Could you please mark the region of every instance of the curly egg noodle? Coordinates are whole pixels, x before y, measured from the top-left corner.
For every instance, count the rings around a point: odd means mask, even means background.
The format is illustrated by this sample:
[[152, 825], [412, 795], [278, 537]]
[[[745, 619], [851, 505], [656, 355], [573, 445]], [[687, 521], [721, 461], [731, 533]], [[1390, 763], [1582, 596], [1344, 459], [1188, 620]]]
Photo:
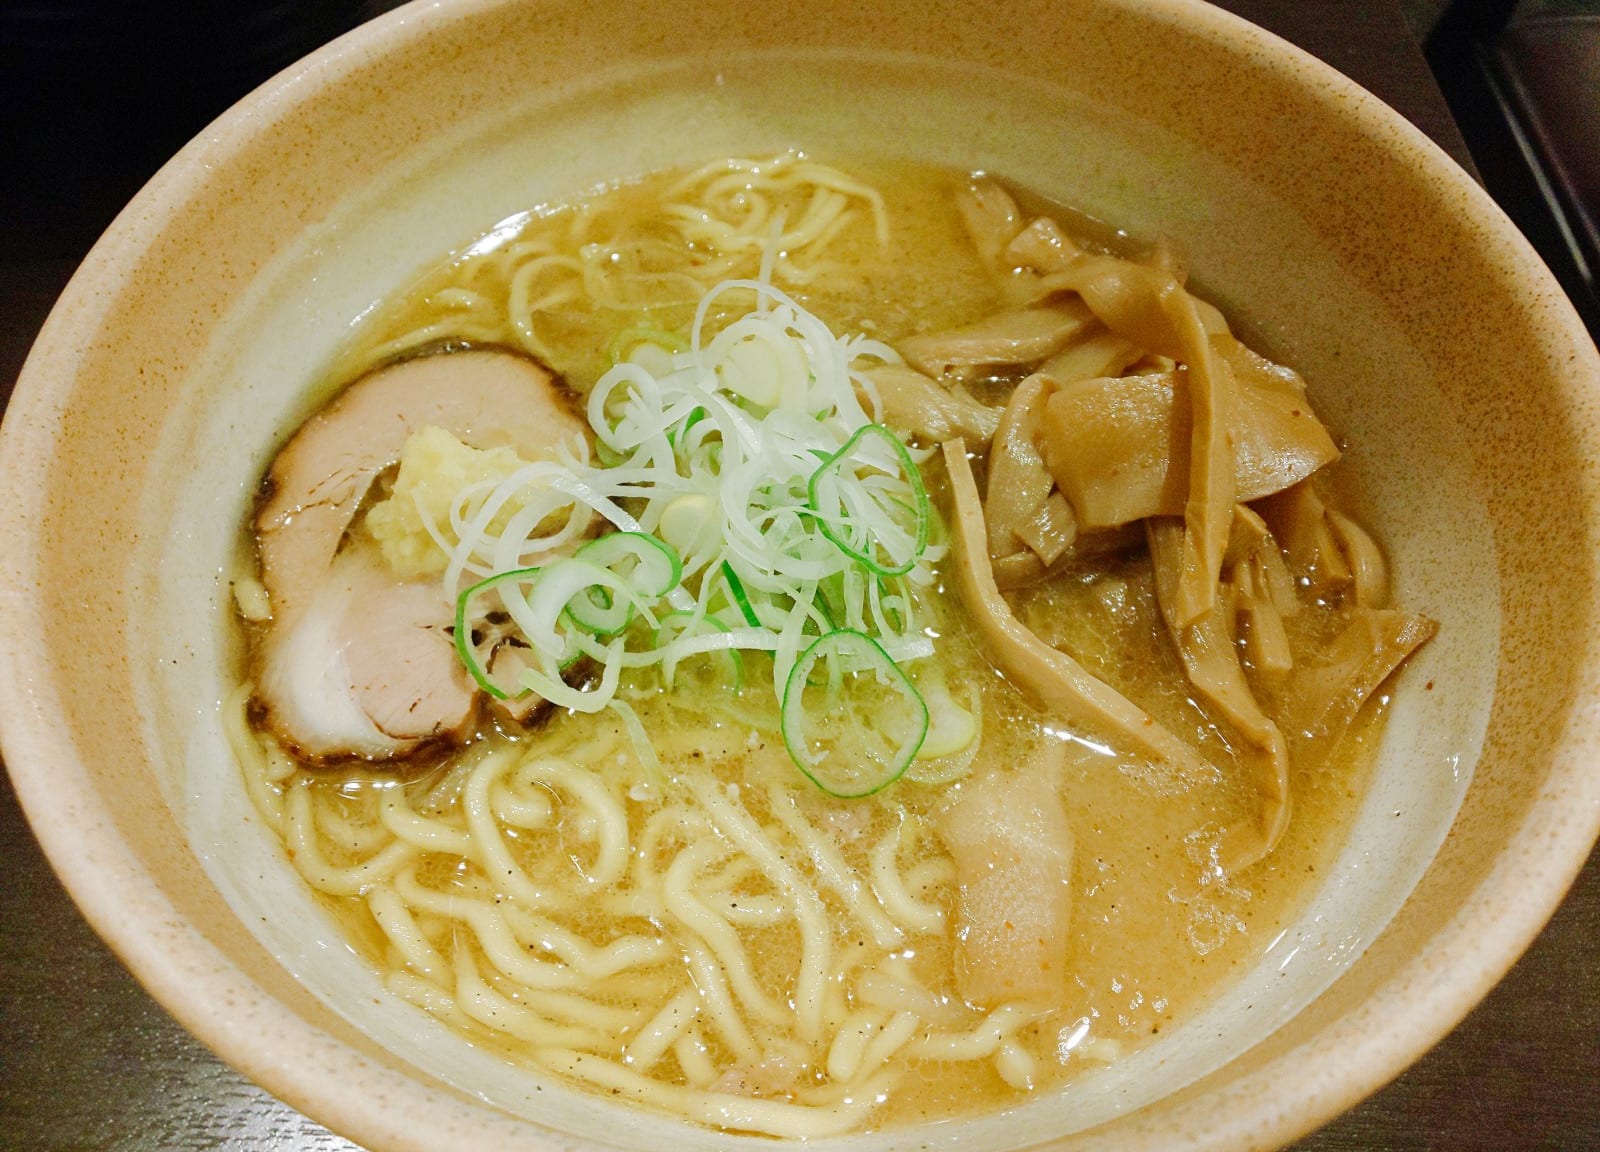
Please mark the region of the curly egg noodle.
[[572, 378], [594, 380], [609, 364], [605, 352], [630, 337], [624, 319], [646, 322], [651, 330], [683, 332], [706, 291], [723, 280], [755, 276], [764, 253], [772, 252], [771, 279], [776, 283], [802, 287], [841, 273], [844, 265], [827, 257], [854, 230], [887, 244], [889, 223], [880, 191], [795, 152], [764, 161], [737, 159], [713, 162], [687, 175], [626, 187], [570, 205], [550, 205], [509, 219], [435, 275], [372, 320], [369, 331], [384, 331], [384, 339], [354, 342], [332, 373], [343, 380], [400, 356], [443, 343], [515, 346]]
[[[929, 895], [951, 881], [950, 861], [936, 857], [907, 864], [926, 830], [910, 815], [846, 850], [796, 801], [785, 758], [733, 789], [709, 772], [682, 775], [670, 799], [631, 799], [625, 742], [616, 730], [531, 752], [506, 740], [486, 739], [414, 804], [401, 782], [366, 780], [353, 797], [329, 803], [281, 752], [261, 744], [245, 720], [246, 687], [233, 700], [231, 730], [259, 809], [289, 848], [299, 873], [320, 893], [363, 901], [396, 963], [386, 980], [390, 989], [470, 1035], [511, 1041], [538, 1066], [712, 1125], [796, 1137], [829, 1135], [859, 1127], [903, 1076], [905, 1058], [986, 1062], [1021, 1089], [1036, 1076], [1035, 1060], [1014, 1038], [1037, 1014], [1009, 1006], [968, 1020], [923, 986], [903, 953], [947, 932], [947, 911]], [[781, 997], [764, 986], [788, 937], [798, 938], [800, 962]], [[595, 942], [595, 921], [633, 927]]]
[[[1323, 476], [1337, 452], [1310, 412], [1300, 378], [1240, 345], [1219, 313], [1183, 288], [1182, 262], [1057, 208], [1029, 217], [996, 182], [907, 167], [847, 172], [792, 153], [671, 173], [515, 216], [366, 318], [331, 372], [343, 384], [413, 358], [508, 349], [552, 370], [588, 430], [540, 461], [426, 428], [415, 431], [340, 544], [354, 590], [373, 572], [448, 603], [476, 723], [450, 751], [424, 740], [391, 762], [304, 755], [262, 704], [273, 622], [261, 585], [240, 582], [256, 677], [229, 697], [224, 720], [254, 806], [390, 991], [484, 1047], [533, 1070], [706, 1127], [808, 1139], [999, 1109], [1123, 1056], [1194, 1010], [1287, 924], [1337, 850], [1382, 726], [1383, 682], [1433, 626], [1388, 607], [1384, 558]], [[1269, 468], [1196, 458], [1188, 484], [1176, 458], [1114, 495], [1101, 489], [1096, 454], [1211, 434], [1228, 417]], [[1135, 424], [1084, 438], [1100, 394], [1113, 390]], [[871, 691], [841, 706], [840, 679], [866, 669]]]

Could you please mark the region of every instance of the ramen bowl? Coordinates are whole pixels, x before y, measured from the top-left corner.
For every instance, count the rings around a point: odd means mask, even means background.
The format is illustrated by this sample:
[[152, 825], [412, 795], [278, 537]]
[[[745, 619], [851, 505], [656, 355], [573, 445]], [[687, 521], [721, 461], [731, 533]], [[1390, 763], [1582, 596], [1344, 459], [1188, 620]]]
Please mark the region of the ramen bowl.
[[1064, 2], [1020, 8], [1001, 21], [970, 3], [809, 4], [783, 15], [731, 0], [704, 0], [690, 20], [672, 5], [468, 0], [403, 8], [324, 49], [233, 108], [161, 171], [93, 249], [48, 321], [17, 385], [0, 442], [1, 719], [5, 760], [41, 844], [86, 916], [157, 999], [225, 1060], [313, 1118], [373, 1149], [731, 1147], [750, 1138], [704, 1131], [507, 1067], [382, 990], [254, 816], [219, 720], [240, 658], [227, 583], [261, 471], [352, 323], [424, 267], [516, 212], [630, 176], [722, 155], [804, 150], [985, 169], [1142, 236], [1178, 236], [1199, 284], [1309, 378], [1320, 410], [1345, 434], [1369, 519], [1389, 548], [1401, 600], [1440, 621], [1440, 633], [1394, 687], [1390, 723], [1348, 841], [1299, 918], [1207, 1006], [1122, 1062], [997, 1115], [841, 1140], [841, 1147], [1259, 1147], [1285, 1143], [1379, 1087], [1454, 1026], [1533, 939], [1579, 868], [1600, 824], [1600, 590], [1600, 358], [1545, 268], [1472, 180], [1400, 117], [1323, 65], [1247, 24], [1197, 3]]

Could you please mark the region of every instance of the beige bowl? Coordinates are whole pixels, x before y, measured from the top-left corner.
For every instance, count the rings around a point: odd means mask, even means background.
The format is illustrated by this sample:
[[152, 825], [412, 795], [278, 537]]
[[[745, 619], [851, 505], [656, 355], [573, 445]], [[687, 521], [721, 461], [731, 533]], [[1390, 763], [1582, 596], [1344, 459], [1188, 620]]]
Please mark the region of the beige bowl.
[[[15, 392], [0, 444], [0, 706], [6, 763], [43, 846], [88, 918], [160, 1001], [225, 1059], [316, 1119], [375, 1149], [663, 1147], [686, 1139], [673, 1123], [514, 1075], [386, 995], [310, 900], [250, 811], [216, 716], [234, 658], [223, 576], [266, 454], [353, 318], [432, 259], [528, 204], [671, 163], [799, 145], [827, 154], [899, 156], [993, 170], [1143, 234], [1170, 232], [1188, 241], [1198, 280], [1309, 376], [1321, 410], [1348, 435], [1379, 533], [1390, 542], [1404, 603], [1439, 618], [1443, 630], [1401, 682], [1373, 786], [1338, 865], [1297, 925], [1209, 1009], [1127, 1062], [1011, 1113], [925, 1132], [928, 1144], [1245, 1148], [1282, 1143], [1325, 1120], [1398, 1072], [1463, 1016], [1539, 930], [1582, 861], [1600, 823], [1600, 549], [1600, 360], [1548, 273], [1476, 186], [1402, 119], [1312, 59], [1224, 14], [1189, 2], [1065, 2], [1007, 10], [963, 2], [820, 0], [781, 11], [739, 0], [671, 4], [465, 1], [399, 11], [326, 49], [236, 107], [159, 173], [85, 261], [42, 333]], [[698, 1133], [697, 1147], [749, 1141]]]

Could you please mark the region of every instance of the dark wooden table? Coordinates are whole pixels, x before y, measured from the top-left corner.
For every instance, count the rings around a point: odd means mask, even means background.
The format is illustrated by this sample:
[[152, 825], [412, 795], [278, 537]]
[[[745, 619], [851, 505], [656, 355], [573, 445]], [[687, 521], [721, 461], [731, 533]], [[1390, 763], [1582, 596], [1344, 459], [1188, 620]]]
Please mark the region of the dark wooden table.
[[[8, 784], [0, 785], [0, 1148], [73, 1152], [196, 1152], [203, 1150], [348, 1152], [354, 1147], [240, 1078], [178, 1027], [141, 989], [80, 918], [31, 838]], [[1595, 856], [1551, 924], [1509, 976], [1460, 1028], [1396, 1082], [1299, 1145], [1301, 1152], [1344, 1150], [1600, 1150], [1600, 856]], [[0, 194], [0, 404], [52, 302], [94, 237], [163, 157], [203, 122], [203, 102], [169, 107], [161, 119], [122, 122], [82, 116], [82, 107], [46, 110], [59, 137], [40, 136], [37, 107], [8, 90], [0, 146], [6, 168]], [[1385, 99], [1467, 165], [1465, 148], [1394, 0], [1228, 0], [1223, 5], [1307, 48]], [[13, 41], [2, 46], [36, 72], [50, 52]]]

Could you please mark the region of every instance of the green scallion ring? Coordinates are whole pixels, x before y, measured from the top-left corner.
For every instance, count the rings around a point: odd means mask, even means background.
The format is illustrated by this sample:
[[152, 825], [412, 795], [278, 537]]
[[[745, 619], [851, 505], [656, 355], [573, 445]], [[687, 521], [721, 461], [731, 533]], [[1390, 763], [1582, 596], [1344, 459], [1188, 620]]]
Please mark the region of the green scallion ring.
[[[796, 661], [786, 681], [781, 707], [780, 730], [790, 755], [801, 771], [825, 793], [836, 798], [858, 798], [872, 795], [897, 780], [911, 763], [928, 732], [929, 709], [908, 677], [875, 640], [858, 630], [838, 629], [815, 640]], [[814, 681], [813, 670], [823, 663], [825, 674]]]
[[[467, 607], [474, 597], [508, 581], [523, 580], [530, 581], [538, 577], [542, 569], [537, 566], [511, 570], [493, 575], [469, 587], [457, 597], [454, 626], [454, 642], [458, 657], [478, 686], [495, 699], [505, 700], [513, 697], [493, 682], [478, 657], [470, 639], [471, 630], [467, 625]], [[523, 689], [518, 695], [524, 694], [528, 689]]]
[[[919, 471], [905, 446], [891, 430], [881, 424], [869, 423], [858, 428], [839, 450], [826, 458], [810, 476], [807, 486], [807, 507], [815, 517], [824, 535], [844, 553], [880, 576], [905, 575], [913, 569], [927, 548], [931, 511], [931, 504]], [[858, 444], [870, 434], [887, 442], [898, 461], [912, 494], [913, 505], [908, 507], [897, 501], [891, 501], [910, 515], [914, 544], [910, 555], [898, 564], [889, 567], [873, 554], [871, 541], [853, 542], [844, 528], [821, 510], [819, 486], [830, 473], [837, 473], [851, 457]]]

